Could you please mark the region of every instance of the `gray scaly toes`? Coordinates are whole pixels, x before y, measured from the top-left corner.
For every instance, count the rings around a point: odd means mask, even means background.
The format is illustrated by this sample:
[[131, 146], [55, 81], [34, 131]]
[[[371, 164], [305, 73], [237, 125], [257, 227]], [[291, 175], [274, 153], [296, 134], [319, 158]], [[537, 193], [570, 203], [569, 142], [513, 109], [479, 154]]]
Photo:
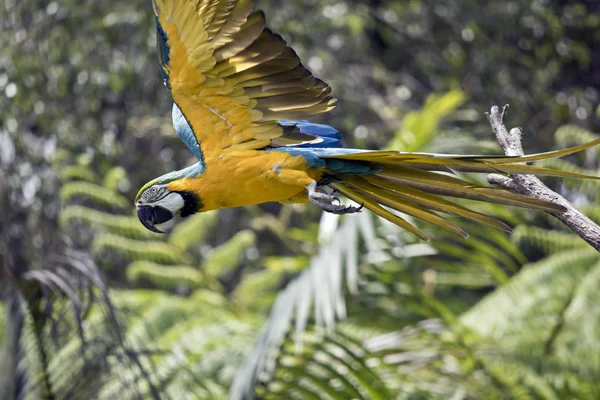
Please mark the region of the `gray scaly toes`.
[[331, 213], [338, 214], [346, 214], [360, 212], [363, 207], [363, 204], [359, 207], [351, 206], [344, 206], [336, 196], [315, 190], [309, 193], [309, 199], [311, 203], [319, 207], [323, 210]]

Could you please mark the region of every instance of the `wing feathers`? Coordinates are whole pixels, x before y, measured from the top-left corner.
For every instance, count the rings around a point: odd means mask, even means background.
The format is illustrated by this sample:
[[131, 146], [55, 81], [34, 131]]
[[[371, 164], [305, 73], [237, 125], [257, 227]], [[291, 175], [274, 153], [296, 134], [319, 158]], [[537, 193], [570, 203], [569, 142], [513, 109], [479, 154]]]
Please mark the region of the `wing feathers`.
[[309, 72], [304, 69], [301, 65], [300, 65], [295, 68], [289, 71], [254, 79], [254, 80], [248, 82], [244, 82], [244, 89], [249, 88], [276, 83], [278, 83], [282, 85], [286, 85], [288, 81], [293, 80], [300, 78], [311, 76]]
[[313, 106], [303, 108], [299, 108], [292, 111], [287, 111], [281, 112], [270, 110], [263, 111], [260, 119], [264, 121], [285, 119], [296, 120], [301, 120], [306, 119], [313, 115], [323, 113], [332, 110], [336, 105], [337, 101], [334, 99], [329, 99]]
[[367, 151], [343, 155], [326, 156], [322, 158], [331, 158], [369, 162], [394, 167], [399, 166], [421, 170], [440, 171], [453, 172], [451, 171], [483, 173], [530, 174], [589, 179], [600, 179], [600, 177], [528, 165], [523, 162], [536, 161], [565, 156], [590, 148], [600, 143], [600, 138], [585, 144], [561, 150], [520, 157], [504, 156], [470, 156], [417, 153], [404, 153], [392, 151]]
[[413, 202], [436, 211], [443, 212], [447, 214], [460, 216], [475, 221], [484, 223], [505, 231], [510, 232], [510, 227], [500, 221], [488, 216], [468, 209], [464, 207], [446, 200], [442, 197], [433, 195], [418, 189], [412, 188], [408, 186], [401, 186], [379, 176], [372, 176], [368, 181], [372, 184], [394, 192], [399, 197]]
[[[204, 23], [209, 39], [213, 39], [215, 35], [229, 19], [236, 4], [236, 0], [230, 0], [224, 1], [216, 0], [212, 0], [212, 6], [206, 17], [204, 19]], [[198, 11], [199, 15], [203, 15], [203, 10], [200, 6]], [[210, 15], [212, 18], [208, 18]]]
[[468, 234], [463, 230], [454, 224], [412, 201], [406, 198], [399, 196], [394, 192], [371, 184], [366, 180], [357, 176], [347, 176], [344, 180], [365, 194], [369, 196], [382, 205], [384, 205], [400, 212], [407, 214], [451, 231], [467, 239]]
[[401, 167], [392, 168], [386, 167], [382, 172], [378, 173], [379, 176], [390, 179], [394, 182], [430, 193], [439, 195], [483, 201], [493, 203], [510, 205], [520, 207], [532, 207], [549, 211], [562, 211], [563, 207], [558, 205], [508, 191], [503, 189], [486, 187], [473, 184], [457, 178], [434, 172], [417, 170], [413, 168]]
[[311, 76], [307, 76], [305, 77], [291, 80], [287, 82], [279, 83], [274, 83], [251, 87], [245, 89], [245, 93], [252, 98], [257, 98], [275, 96], [285, 94], [301, 93], [308, 88], [312, 89], [317, 85], [320, 87], [326, 87], [322, 82]]
[[[225, 61], [229, 67], [229, 70], [233, 73], [240, 72], [271, 60], [276, 57], [281, 55], [286, 49], [286, 44], [281, 38], [267, 30], [264, 30], [258, 38], [247, 48]], [[223, 76], [227, 75], [219, 74]]]
[[[307, 118], [331, 110], [336, 104], [328, 85], [317, 79], [304, 67], [296, 54], [279, 35], [266, 28], [264, 13], [252, 11], [252, 0], [153, 0], [159, 34], [160, 56], [163, 73], [174, 100], [192, 127], [195, 136], [203, 151], [215, 152], [242, 143], [248, 140], [262, 141], [284, 135], [284, 129], [274, 122], [284, 119]], [[303, 144], [305, 136], [286, 136], [285, 141], [291, 144], [296, 140]], [[233, 128], [237, 123], [243, 126], [238, 133], [233, 133]], [[267, 129], [261, 132], [255, 129], [262, 124], [267, 124]]]
[[312, 106], [320, 103], [328, 99], [330, 91], [330, 88], [316, 88], [309, 91], [305, 91], [301, 93], [297, 93], [294, 97], [287, 94], [264, 97], [257, 99], [257, 109], [269, 109], [273, 111], [278, 111], [293, 110], [297, 108], [303, 108]]
[[333, 184], [332, 187], [337, 190], [345, 196], [359, 204], [362, 204], [367, 209], [408, 231], [412, 233], [421, 239], [427, 241], [429, 240], [419, 229], [402, 218], [390, 212], [378, 204], [377, 201], [367, 194], [363, 193], [345, 185], [339, 184]]
[[261, 34], [264, 28], [265, 22], [265, 18], [262, 12], [253, 13], [242, 26], [240, 30], [232, 35], [231, 41], [219, 48], [214, 53], [214, 58], [218, 61], [222, 61], [234, 56], [244, 50], [254, 42]]
[[470, 210], [447, 200], [443, 196], [461, 198], [548, 211], [564, 211], [563, 207], [559, 205], [505, 190], [480, 186], [443, 174], [398, 166], [386, 166], [382, 171], [375, 174], [363, 175], [340, 174], [333, 177], [342, 182], [330, 185], [349, 198], [359, 203], [363, 203], [368, 209], [408, 230], [422, 238], [422, 233], [415, 228], [409, 229], [410, 224], [381, 207], [385, 206], [443, 228], [463, 237], [468, 236], [464, 230], [434, 212], [460, 216], [474, 221], [481, 222], [505, 231], [510, 231], [509, 227], [502, 222], [491, 217]]
[[217, 32], [213, 33], [217, 26], [212, 24], [208, 31], [214, 34], [212, 41], [215, 47], [218, 48], [231, 41], [234, 34], [238, 32], [246, 21], [252, 10], [252, 0], [238, 0], [235, 5], [235, 6], [227, 20]]

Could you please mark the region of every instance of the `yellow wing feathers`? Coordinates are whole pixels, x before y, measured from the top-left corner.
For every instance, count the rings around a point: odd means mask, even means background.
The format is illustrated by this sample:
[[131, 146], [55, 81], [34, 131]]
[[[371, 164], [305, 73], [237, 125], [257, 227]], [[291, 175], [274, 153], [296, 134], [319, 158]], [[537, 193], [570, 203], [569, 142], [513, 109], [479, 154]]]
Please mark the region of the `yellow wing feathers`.
[[572, 154], [600, 144], [600, 138], [585, 144], [561, 150], [519, 157], [497, 156], [470, 156], [403, 153], [387, 151], [364, 152], [342, 155], [321, 157], [342, 160], [350, 160], [382, 169], [377, 173], [365, 175], [352, 175], [341, 172], [332, 176], [341, 183], [330, 185], [347, 197], [363, 205], [368, 209], [424, 239], [423, 233], [400, 217], [385, 210], [382, 205], [446, 229], [462, 236], [467, 236], [462, 229], [441, 217], [437, 213], [456, 215], [475, 221], [481, 222], [503, 230], [510, 230], [506, 224], [448, 201], [444, 197], [460, 198], [553, 212], [565, 210], [563, 206], [503, 189], [480, 186], [442, 172], [451, 172], [456, 171], [467, 172], [515, 174], [530, 174], [592, 179], [600, 179], [600, 177], [585, 175], [523, 164], [522, 161], [536, 161]]
[[[285, 132], [277, 122], [282, 119], [296, 119], [309, 117], [332, 110], [336, 103], [329, 86], [313, 76], [301, 63], [300, 59], [281, 37], [266, 28], [264, 15], [260, 12], [252, 13], [252, 0], [153, 0], [154, 8], [157, 18], [159, 32], [164, 31], [166, 50], [159, 52], [163, 69], [173, 98], [190, 124], [205, 156], [214, 157], [229, 149], [243, 144], [243, 149], [257, 149], [269, 144], [269, 140], [281, 137]], [[303, 143], [296, 138], [288, 138], [286, 142]]]

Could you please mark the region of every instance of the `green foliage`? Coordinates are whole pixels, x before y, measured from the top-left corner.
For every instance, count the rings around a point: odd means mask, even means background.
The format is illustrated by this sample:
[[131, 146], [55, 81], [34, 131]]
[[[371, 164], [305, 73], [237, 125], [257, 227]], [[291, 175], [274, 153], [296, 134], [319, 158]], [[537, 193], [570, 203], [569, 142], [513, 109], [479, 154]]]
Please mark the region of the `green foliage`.
[[[487, 205], [485, 209], [518, 225], [509, 240], [505, 233], [465, 223], [470, 236], [467, 242], [437, 231], [431, 244], [433, 252], [412, 253], [406, 242], [398, 241], [404, 248], [401, 252], [380, 243], [379, 247], [406, 258], [376, 257], [381, 261], [361, 267], [363, 281], [350, 305], [349, 330], [344, 322], [334, 328], [325, 317], [320, 321], [330, 329], [304, 332], [303, 324], [289, 322], [287, 334], [275, 339], [273, 331], [282, 332], [283, 321], [287, 318], [277, 304], [297, 308], [296, 317], [302, 319], [301, 293], [311, 289], [299, 284], [294, 291], [287, 290], [278, 296], [267, 326], [233, 388], [233, 398], [241, 398], [249, 389], [241, 383], [252, 365], [261, 380], [254, 384], [259, 395], [265, 398], [282, 398], [284, 393], [292, 398], [453, 398], [528, 398], [532, 399], [593, 398], [600, 390], [595, 380], [600, 363], [596, 357], [584, 357], [585, 350], [596, 352], [593, 342], [598, 335], [599, 316], [589, 311], [597, 296], [600, 259], [597, 252], [571, 233], [527, 226], [523, 215], [507, 213], [505, 208]], [[364, 378], [370, 374], [383, 382], [380, 391], [366, 393], [359, 375]], [[399, 333], [399, 328], [424, 317], [437, 318], [445, 322], [429, 322], [421, 331], [410, 327]], [[349, 336], [360, 349], [351, 356], [329, 343], [345, 343]], [[339, 276], [332, 268], [337, 262], [321, 260], [322, 267], [311, 274], [320, 278], [323, 270]], [[548, 256], [521, 268], [534, 250]], [[355, 357], [356, 364], [337, 366], [341, 358]], [[483, 299], [476, 292], [484, 288], [496, 288]], [[313, 282], [329, 298], [323, 282]], [[321, 312], [318, 303], [315, 307], [316, 322]], [[339, 235], [348, 238], [348, 234], [338, 227]], [[369, 346], [380, 336], [382, 344]], [[334, 299], [330, 305], [337, 310], [340, 306]], [[266, 367], [272, 360], [274, 356], [276, 367]], [[388, 229], [385, 236], [389, 239], [394, 236]], [[319, 303], [319, 294], [315, 293], [314, 302]], [[326, 387], [324, 382], [336, 382]], [[348, 335], [340, 339], [340, 332]]]
[[125, 238], [119, 235], [106, 233], [98, 235], [94, 240], [92, 246], [92, 252], [99, 254], [105, 252], [114, 252], [129, 260], [143, 259], [144, 260], [151, 260], [165, 264], [171, 264], [184, 263], [192, 260], [186, 260], [185, 253], [165, 242], [156, 240], [143, 241]]
[[203, 264], [203, 268], [208, 275], [214, 276], [218, 276], [231, 271], [241, 262], [244, 255], [244, 251], [254, 244], [256, 240], [255, 233], [249, 230], [245, 230], [239, 232], [225, 243], [214, 249], [212, 251], [206, 258]]
[[0, 302], [0, 347], [3, 345], [4, 339], [5, 315], [4, 304]]
[[74, 181], [65, 183], [61, 189], [60, 193], [60, 197], [65, 203], [78, 197], [83, 197], [90, 198], [95, 202], [111, 207], [125, 208], [130, 204], [127, 199], [120, 195], [111, 191], [107, 191], [105, 187], [95, 184], [87, 182]]
[[201, 272], [197, 269], [193, 267], [184, 265], [180, 266], [170, 265], [168, 269], [165, 269], [163, 264], [158, 264], [141, 260], [131, 262], [127, 268], [126, 274], [128, 280], [132, 285], [139, 286], [140, 283], [146, 282], [150, 282], [155, 284], [163, 290], [175, 291], [179, 288], [185, 287], [187, 289], [197, 289], [203, 285], [203, 277]]
[[266, 269], [247, 274], [233, 292], [233, 300], [242, 307], [250, 309], [267, 309], [272, 305], [282, 281], [288, 275], [286, 271], [282, 270]]
[[[386, 386], [381, 376], [375, 373], [369, 366], [365, 355], [366, 351], [361, 343], [341, 333], [332, 335], [316, 334], [304, 334], [302, 347], [298, 349], [291, 343], [286, 344], [282, 350], [284, 354], [278, 360], [279, 365], [276, 376], [257, 391], [257, 395], [266, 399], [278, 399], [284, 397], [294, 399], [346, 399], [351, 398], [380, 400], [393, 398], [392, 393]], [[359, 330], [359, 326], [352, 329]]]
[[587, 247], [587, 244], [578, 237], [570, 233], [550, 230], [539, 228], [523, 226], [519, 226], [514, 230], [512, 237], [513, 242], [520, 247], [526, 248], [530, 247], [538, 249], [542, 251], [546, 254], [573, 248], [578, 248], [582, 249]]
[[120, 186], [121, 182], [125, 181], [127, 177], [127, 174], [124, 168], [120, 167], [114, 167], [108, 171], [104, 177], [103, 183], [103, 187], [104, 187], [113, 191], [118, 191]]
[[[471, 236], [467, 242], [423, 225], [435, 239], [429, 244], [417, 243], [396, 228], [363, 213], [355, 219], [324, 216], [319, 224], [311, 207], [268, 205], [198, 214], [165, 236], [148, 232], [132, 214], [134, 193], [147, 180], [189, 163], [190, 155], [174, 134], [170, 119], [171, 101], [157, 72], [152, 12], [147, 2], [42, 2], [6, 0], [0, 6], [5, 15], [0, 43], [7, 53], [0, 62], [0, 136], [0, 210], [5, 219], [0, 228], [0, 290], [4, 304], [14, 300], [23, 309], [24, 329], [16, 342], [7, 343], [18, 322], [0, 310], [0, 344], [3, 340], [0, 374], [18, 385], [19, 398], [219, 398], [263, 395], [267, 398], [459, 399], [464, 398], [592, 399], [600, 397], [597, 300], [600, 259], [579, 240], [552, 220], [535, 213], [481, 204], [476, 210], [497, 216], [516, 228], [511, 236], [461, 221]], [[260, 0], [272, 27], [290, 41], [307, 66], [332, 85], [340, 109], [321, 118], [342, 130], [347, 146], [411, 151], [500, 152], [483, 113], [494, 101], [511, 104], [508, 124], [524, 124], [526, 151], [545, 150], [585, 142], [598, 130], [598, 16], [591, 2], [516, 1], [509, 3], [382, 1], [344, 3], [336, 0], [289, 2]], [[600, 220], [598, 182], [548, 179], [548, 184], [576, 202], [594, 219]], [[61, 264], [75, 249], [92, 255], [111, 291], [92, 273], [96, 288], [80, 287], [82, 278]], [[547, 164], [551, 167], [597, 174], [597, 149]], [[18, 368], [12, 370], [5, 356], [9, 348], [19, 355]], [[3, 284], [5, 264], [11, 268], [7, 286]], [[118, 311], [113, 317], [105, 298], [110, 298]], [[238, 369], [244, 359], [257, 369]], [[75, 258], [73, 270], [88, 271]]]
[[[117, 168], [103, 182], [85, 181], [94, 191], [73, 190], [64, 197], [67, 204], [60, 218], [63, 229], [83, 226], [95, 233], [89, 238], [96, 260], [112, 276], [124, 276], [129, 287], [145, 287], [149, 290], [124, 289], [110, 293], [126, 329], [120, 341], [113, 335], [106, 314], [95, 308], [89, 312], [83, 334], [91, 344], [95, 337], [107, 339], [101, 346], [85, 344], [74, 333], [56, 346], [48, 343], [50, 325], [34, 329], [34, 321], [29, 322], [22, 340], [30, 347], [28, 392], [37, 395], [47, 389], [60, 396], [68, 394], [71, 381], [88, 382], [77, 386], [78, 392], [97, 391], [99, 399], [148, 397], [155, 391], [172, 398], [193, 392], [196, 398], [223, 398], [228, 392], [234, 400], [253, 392], [265, 399], [284, 398], [437, 398], [490, 396], [539, 399], [580, 398], [597, 389], [592, 378], [600, 372], [600, 359], [582, 360], [595, 345], [600, 316], [588, 312], [595, 302], [600, 258], [573, 234], [523, 225], [528, 215], [512, 213], [501, 207], [483, 205], [479, 211], [491, 213], [517, 226], [509, 240], [505, 233], [470, 223], [462, 223], [472, 237], [467, 241], [458, 240], [449, 234], [435, 231], [430, 245], [416, 243], [392, 224], [374, 224], [368, 214], [359, 214], [357, 219], [325, 216], [320, 225], [320, 253], [312, 259], [301, 252], [289, 257], [262, 257], [249, 264], [250, 254], [256, 251], [258, 231], [242, 230], [220, 243], [210, 239], [220, 213], [201, 214], [187, 220], [166, 237], [144, 231], [125, 205], [111, 204], [112, 214], [96, 208], [106, 208], [108, 198], [119, 198], [119, 183], [129, 178]], [[253, 226], [281, 234], [291, 217], [282, 211], [281, 216], [255, 220]], [[257, 328], [264, 322], [261, 312], [273, 306], [270, 320], [258, 341], [250, 352]], [[520, 269], [527, 259], [521, 249], [549, 254], [547, 258]], [[65, 185], [93, 175], [80, 172], [66, 174]], [[83, 377], [89, 362], [100, 372], [96, 380]], [[103, 354], [109, 365], [98, 367], [98, 354]], [[481, 301], [481, 290], [496, 289]], [[139, 363], [125, 355], [129, 353], [139, 354]], [[79, 357], [66, 368], [59, 368], [73, 357]], [[246, 367], [236, 370], [247, 355]], [[348, 322], [334, 323], [349, 316]]]
[[97, 178], [93, 171], [90, 170], [89, 167], [81, 165], [72, 165], [64, 168], [60, 170], [60, 176], [63, 181], [74, 181], [78, 180], [91, 182], [97, 180]]
[[[50, 326], [42, 327], [42, 344], [45, 351], [44, 357], [49, 360], [46, 369], [47, 377], [42, 370], [29, 370], [29, 398], [37, 398], [43, 393], [45, 380], [57, 398], [72, 398], [73, 394], [94, 393], [94, 399], [123, 399], [146, 398], [159, 388], [162, 396], [177, 397], [186, 392], [193, 393], [197, 399], [223, 398], [227, 391], [226, 383], [234, 371], [230, 366], [241, 361], [245, 350], [251, 345], [253, 324], [230, 310], [225, 299], [212, 292], [196, 291], [186, 298], [156, 291], [128, 290], [110, 292], [115, 304], [121, 311], [121, 317], [129, 322], [123, 335], [124, 347], [118, 346], [109, 322], [98, 304], [90, 310], [83, 333], [86, 340], [85, 344], [72, 332], [55, 343], [45, 338], [50, 338]], [[30, 330], [34, 324], [29, 324], [23, 340], [27, 350], [28, 367], [41, 366], [39, 347], [35, 346], [37, 334]], [[74, 322], [71, 314], [67, 311], [61, 325]], [[66, 303], [58, 303], [58, 308], [64, 310]]]
[[411, 152], [422, 150], [438, 135], [442, 119], [446, 117], [453, 112], [459, 107], [464, 104], [467, 99], [465, 93], [459, 90], [455, 90], [441, 95], [430, 95], [426, 100], [421, 110], [409, 112], [405, 115], [403, 121], [402, 128], [396, 132], [394, 139], [389, 143], [388, 148], [400, 151]]
[[186, 250], [190, 248], [194, 245], [203, 241], [204, 238], [214, 226], [217, 222], [218, 218], [218, 212], [207, 212], [192, 216], [175, 227], [169, 238], [170, 243], [182, 250]]
[[[563, 125], [556, 130], [555, 135], [555, 139], [558, 146], [564, 147], [581, 144], [597, 139], [598, 135], [594, 134], [588, 130], [576, 125]], [[596, 148], [588, 150], [591, 152], [596, 152], [599, 150]]]
[[61, 225], [65, 226], [73, 222], [79, 222], [99, 231], [105, 230], [111, 233], [118, 234], [128, 238], [139, 239], [160, 237], [160, 235], [152, 232], [143, 227], [137, 218], [114, 214], [96, 210], [88, 207], [77, 205], [70, 205], [64, 209], [60, 216]]

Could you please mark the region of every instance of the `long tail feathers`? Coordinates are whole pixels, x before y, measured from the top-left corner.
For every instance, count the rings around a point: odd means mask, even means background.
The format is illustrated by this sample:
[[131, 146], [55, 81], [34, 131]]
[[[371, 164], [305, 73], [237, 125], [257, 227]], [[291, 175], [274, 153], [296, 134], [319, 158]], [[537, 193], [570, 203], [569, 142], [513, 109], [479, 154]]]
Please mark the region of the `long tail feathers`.
[[440, 172], [467, 172], [546, 175], [564, 177], [592, 179], [600, 179], [600, 177], [580, 174], [527, 165], [521, 163], [563, 156], [584, 150], [600, 143], [600, 139], [582, 145], [562, 150], [520, 157], [492, 156], [454, 156], [427, 154], [410, 154], [387, 151], [368, 152], [326, 157], [354, 162], [371, 167], [381, 167], [380, 173], [366, 175], [334, 174], [335, 178], [343, 183], [335, 183], [331, 186], [350, 199], [365, 206], [369, 210], [409, 231], [422, 239], [427, 240], [426, 236], [417, 228], [405, 220], [389, 211], [384, 206], [439, 226], [464, 237], [468, 237], [467, 233], [456, 225], [440, 216], [436, 212], [460, 216], [473, 221], [481, 222], [502, 230], [511, 231], [507, 225], [493, 218], [448, 201], [443, 196], [468, 199], [513, 206], [550, 211], [564, 211], [563, 207], [559, 205], [502, 189], [480, 186]]

